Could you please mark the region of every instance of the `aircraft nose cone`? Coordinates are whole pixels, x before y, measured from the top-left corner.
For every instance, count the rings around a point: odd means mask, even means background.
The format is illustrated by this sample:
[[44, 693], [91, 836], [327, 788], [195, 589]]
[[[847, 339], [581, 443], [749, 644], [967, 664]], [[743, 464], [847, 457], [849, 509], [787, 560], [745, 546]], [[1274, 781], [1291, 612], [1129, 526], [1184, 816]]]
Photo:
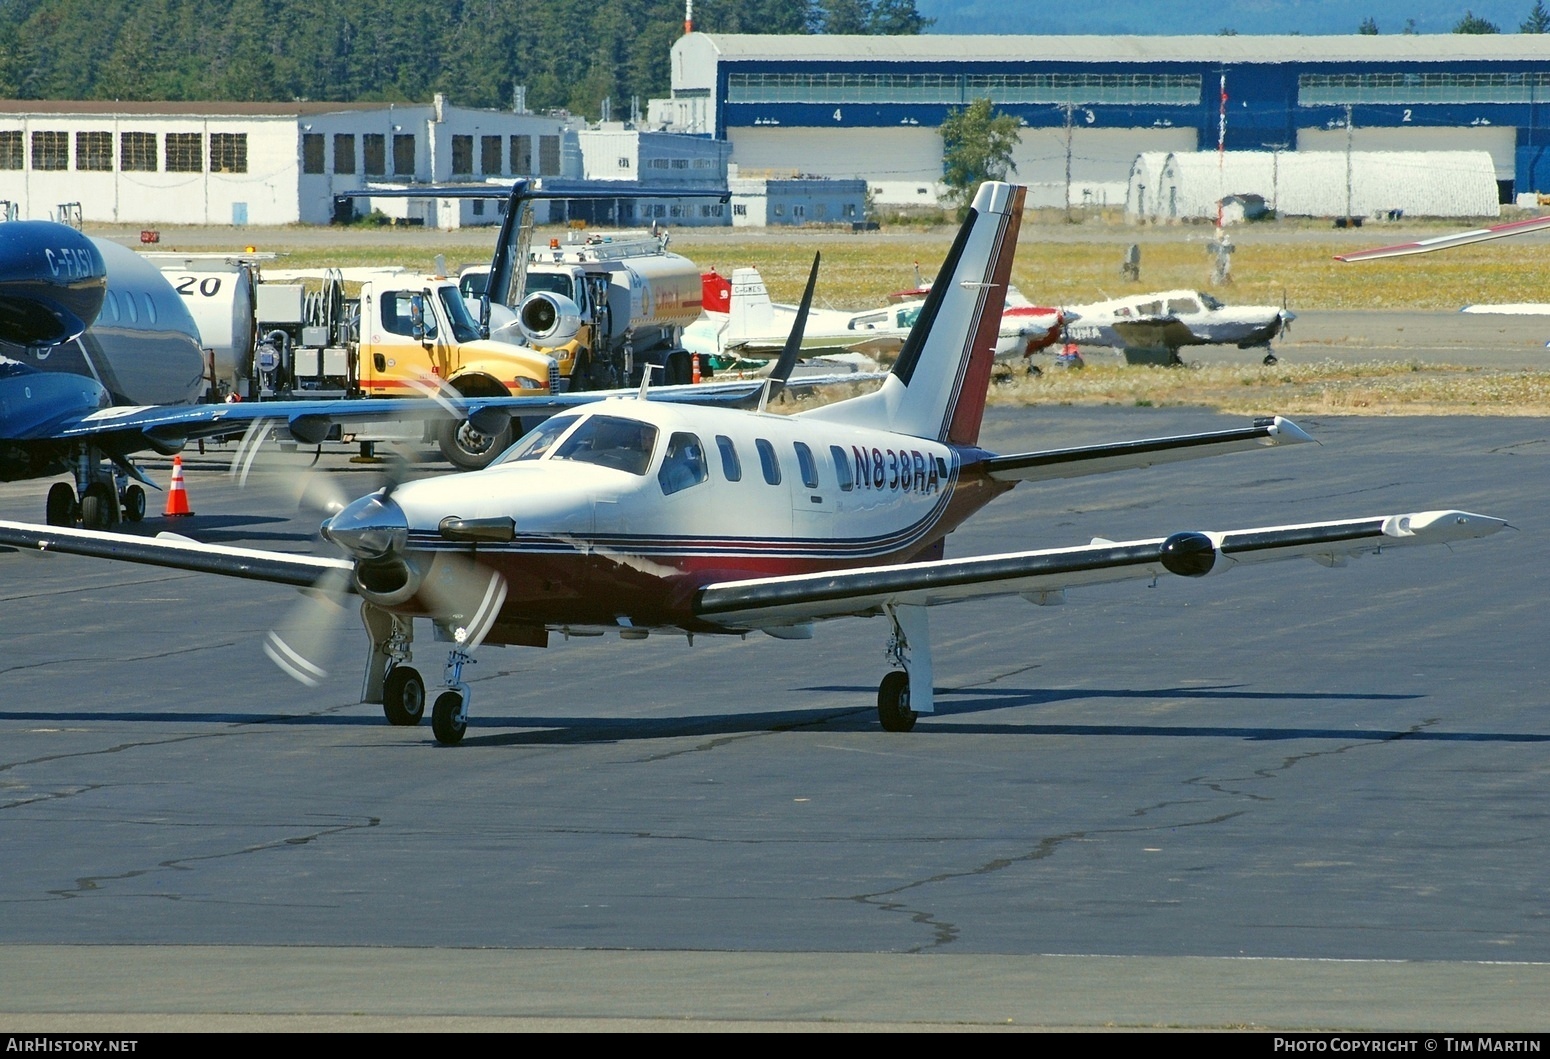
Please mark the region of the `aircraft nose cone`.
[[358, 559], [371, 560], [401, 552], [406, 548], [408, 537], [407, 519], [402, 510], [388, 495], [378, 492], [354, 501], [322, 525], [321, 532], [324, 539], [343, 547]]

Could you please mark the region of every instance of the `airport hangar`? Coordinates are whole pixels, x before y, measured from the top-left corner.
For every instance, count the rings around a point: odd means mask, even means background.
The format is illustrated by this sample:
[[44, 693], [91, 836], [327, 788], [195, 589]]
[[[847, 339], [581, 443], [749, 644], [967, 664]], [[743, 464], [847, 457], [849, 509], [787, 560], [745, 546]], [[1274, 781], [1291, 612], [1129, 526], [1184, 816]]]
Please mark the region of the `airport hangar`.
[[943, 167], [939, 127], [950, 111], [983, 97], [1024, 122], [1015, 178], [1030, 185], [1032, 202], [1052, 206], [1065, 203], [1068, 130], [1073, 203], [1122, 205], [1131, 165], [1140, 153], [1213, 150], [1217, 147], [1222, 77], [1226, 78], [1225, 146], [1229, 151], [1347, 150], [1347, 113], [1353, 150], [1486, 150], [1495, 163], [1500, 200], [1550, 188], [1550, 35], [1148, 36], [779, 36], [690, 33], [672, 46], [672, 99], [654, 102], [652, 113], [680, 131], [728, 140], [740, 173], [779, 172], [867, 179], [879, 203], [935, 202]]

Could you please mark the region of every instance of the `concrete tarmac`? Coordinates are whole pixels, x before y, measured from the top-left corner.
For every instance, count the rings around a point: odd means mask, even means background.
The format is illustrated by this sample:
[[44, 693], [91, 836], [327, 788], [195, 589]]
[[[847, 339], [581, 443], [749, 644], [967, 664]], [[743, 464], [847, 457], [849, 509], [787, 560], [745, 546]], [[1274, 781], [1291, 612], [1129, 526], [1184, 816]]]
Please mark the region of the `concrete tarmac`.
[[[1303, 420], [1320, 444], [1028, 487], [997, 501], [949, 541], [949, 555], [1451, 507], [1504, 516], [1516, 529], [1451, 548], [1400, 550], [1331, 570], [1308, 561], [1075, 592], [1061, 608], [1004, 600], [940, 608], [932, 613], [939, 710], [906, 736], [879, 731], [874, 706], [887, 629], [875, 619], [831, 622], [810, 642], [653, 636], [643, 643], [606, 638], [480, 651], [468, 739], [449, 749], [357, 702], [365, 642], [352, 612], [337, 615], [338, 664], [317, 689], [292, 684], [261, 655], [262, 633], [296, 601], [289, 589], [70, 557], [0, 554], [0, 1030], [14, 1031], [196, 1029], [1250, 1028], [1432, 1031], [1546, 1030], [1550, 976], [1545, 632], [1550, 424], [1536, 418]], [[301, 457], [268, 465], [239, 491], [216, 450], [185, 462], [195, 517], [142, 524], [216, 542], [309, 551], [318, 517], [295, 513]], [[1192, 409], [991, 409], [982, 443], [1014, 451], [1222, 427], [1240, 420]], [[42, 483], [0, 485], [0, 518], [41, 520]], [[349, 493], [374, 484], [339, 451], [321, 464]], [[441, 657], [425, 635], [415, 657], [434, 676]]]

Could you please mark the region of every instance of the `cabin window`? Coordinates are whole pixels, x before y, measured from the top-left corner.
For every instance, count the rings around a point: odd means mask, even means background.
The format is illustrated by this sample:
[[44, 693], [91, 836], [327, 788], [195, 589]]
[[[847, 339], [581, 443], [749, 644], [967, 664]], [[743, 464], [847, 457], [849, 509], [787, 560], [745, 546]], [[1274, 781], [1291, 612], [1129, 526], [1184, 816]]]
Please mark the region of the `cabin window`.
[[658, 434], [656, 427], [634, 420], [604, 415], [593, 415], [582, 423], [561, 445], [552, 458], [595, 464], [642, 476], [646, 475]]
[[366, 176], [381, 176], [386, 174], [386, 157], [385, 134], [362, 134], [362, 143], [363, 169]]
[[98, 132], [77, 132], [76, 137], [76, 166], [78, 170], [99, 171], [111, 171], [113, 158], [111, 132], [100, 131]]
[[562, 435], [579, 421], [580, 415], [551, 417], [518, 440], [497, 462], [502, 463], [526, 460], [538, 460], [545, 456]]
[[146, 316], [149, 323], [154, 324], [157, 322], [157, 315], [154, 300], [149, 292], [142, 292], [142, 295]]
[[[356, 142], [354, 134], [335, 134], [333, 141], [334, 158], [333, 173], [343, 175], [353, 175], [356, 171]], [[212, 166], [215, 159], [215, 147], [212, 136]]]
[[65, 132], [35, 131], [32, 135], [32, 169], [37, 170], [63, 170], [68, 168], [69, 160], [69, 134]]
[[738, 482], [741, 478], [740, 461], [733, 440], [724, 435], [717, 435], [716, 439], [718, 448], [720, 452], [724, 477], [730, 482]]
[[510, 152], [511, 174], [516, 175], [524, 175], [531, 174], [533, 170], [532, 161], [532, 135], [511, 135], [510, 140]]
[[304, 174], [323, 174], [325, 170], [325, 147], [323, 134], [315, 133], [304, 133], [302, 137], [302, 165]]
[[795, 442], [794, 445], [804, 486], [809, 489], [818, 489], [819, 481], [816, 462], [809, 446], [801, 442]]
[[502, 142], [500, 136], [481, 136], [481, 172], [485, 175], [500, 175], [502, 171]]
[[204, 168], [203, 147], [203, 135], [199, 133], [167, 133], [164, 140], [165, 156], [164, 170], [168, 172], [202, 172]]
[[781, 481], [781, 474], [778, 460], [773, 445], [765, 439], [756, 439], [756, 448], [759, 454], [764, 478], [769, 485], [779, 485]]
[[837, 480], [842, 491], [851, 491], [854, 487], [854, 480], [851, 465], [847, 455], [841, 447], [836, 445], [830, 445], [831, 456], [836, 472]]
[[1168, 313], [1173, 314], [1190, 314], [1199, 313], [1200, 309], [1199, 304], [1192, 298], [1171, 299], [1168, 304]]
[[[248, 172], [247, 155], [247, 133], [211, 133], [210, 140], [211, 172], [244, 173]], [[353, 160], [353, 138], [352, 136], [351, 153]], [[337, 137], [336, 139], [336, 158], [337, 156]]]
[[13, 170], [20, 170], [24, 166], [23, 143], [23, 134], [20, 129], [0, 132], [0, 169]]
[[658, 477], [664, 495], [670, 495], [706, 481], [708, 476], [707, 463], [700, 440], [696, 435], [686, 432], [675, 432], [670, 438]]
[[1138, 304], [1136, 307], [1137, 314], [1143, 316], [1153, 316], [1160, 315], [1162, 311], [1162, 304], [1161, 300]]
[[471, 175], [473, 171], [473, 135], [455, 135], [451, 137], [452, 151], [452, 162], [451, 167], [453, 175]]
[[393, 161], [394, 175], [411, 176], [415, 175], [416, 163], [415, 137], [411, 134], [395, 134], [393, 138]]

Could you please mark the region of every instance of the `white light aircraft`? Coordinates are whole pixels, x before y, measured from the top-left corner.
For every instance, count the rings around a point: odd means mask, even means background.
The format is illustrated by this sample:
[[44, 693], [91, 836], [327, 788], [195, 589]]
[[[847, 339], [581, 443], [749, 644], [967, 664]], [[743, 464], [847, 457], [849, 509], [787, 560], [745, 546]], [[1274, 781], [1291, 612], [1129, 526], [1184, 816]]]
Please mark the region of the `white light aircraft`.
[[1178, 350], [1186, 345], [1234, 345], [1242, 349], [1266, 347], [1265, 364], [1275, 364], [1277, 358], [1269, 349], [1270, 342], [1281, 335], [1295, 315], [1285, 309], [1272, 306], [1228, 306], [1204, 291], [1177, 290], [1134, 295], [1083, 305], [1064, 307], [1066, 338], [1074, 343], [1119, 348], [1131, 362], [1151, 362], [1160, 353], [1168, 363], [1179, 363]]
[[[0, 543], [292, 584], [320, 595], [356, 592], [370, 643], [362, 700], [381, 703], [390, 723], [409, 726], [421, 721], [428, 699], [424, 680], [411, 663], [415, 620], [427, 619], [449, 647], [444, 685], [433, 696], [432, 729], [439, 743], [457, 743], [465, 734], [471, 692], [460, 676], [480, 642], [544, 647], [551, 633], [616, 633], [629, 640], [660, 632], [694, 635], [763, 633], [805, 640], [820, 620], [852, 616], [885, 616], [894, 664], [877, 691], [879, 720], [888, 731], [907, 731], [934, 709], [929, 607], [1001, 595], [1058, 604], [1067, 588], [1130, 579], [1198, 577], [1265, 560], [1304, 555], [1328, 566], [1400, 545], [1451, 542], [1495, 533], [1503, 520], [1459, 511], [1430, 511], [1223, 531], [1186, 531], [1153, 538], [950, 559], [942, 557], [945, 536], [982, 506], [1020, 482], [1078, 476], [1308, 440], [1295, 425], [1278, 418], [1210, 433], [1011, 455], [992, 455], [977, 444], [1026, 189], [989, 182], [982, 186], [893, 370], [875, 392], [789, 416], [652, 401], [645, 385], [635, 399], [608, 399], [562, 413], [523, 437], [487, 470], [405, 483], [356, 500], [324, 524], [321, 534], [345, 554], [328, 558], [0, 522]], [[316, 679], [319, 668], [302, 633], [274, 632], [267, 650], [298, 678]]]

